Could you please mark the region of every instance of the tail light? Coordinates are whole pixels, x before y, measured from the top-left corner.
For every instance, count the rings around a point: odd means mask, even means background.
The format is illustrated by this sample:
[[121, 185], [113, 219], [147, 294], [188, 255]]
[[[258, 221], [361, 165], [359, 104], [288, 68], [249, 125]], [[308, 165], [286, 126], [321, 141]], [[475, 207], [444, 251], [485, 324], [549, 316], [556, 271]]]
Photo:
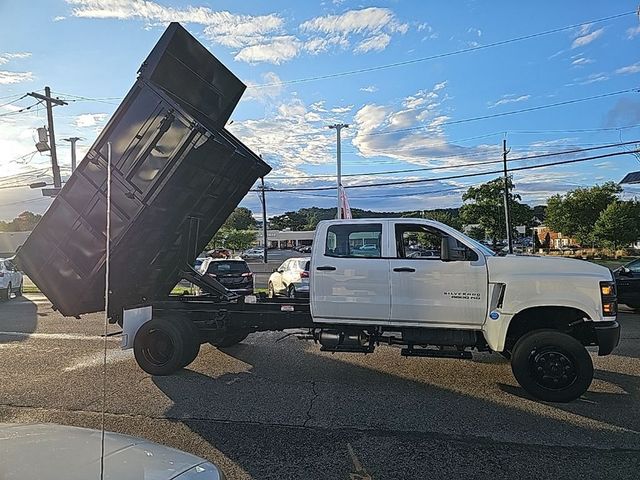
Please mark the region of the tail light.
[[307, 271], [302, 271], [300, 275], [301, 278], [309, 278], [309, 272]]

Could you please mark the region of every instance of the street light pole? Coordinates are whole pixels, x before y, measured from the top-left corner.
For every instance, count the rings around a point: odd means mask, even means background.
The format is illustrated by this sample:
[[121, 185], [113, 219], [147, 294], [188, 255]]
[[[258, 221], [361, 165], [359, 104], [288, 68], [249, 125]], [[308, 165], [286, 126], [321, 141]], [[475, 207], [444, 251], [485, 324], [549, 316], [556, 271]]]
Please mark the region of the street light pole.
[[71, 166], [72, 172], [75, 171], [76, 167], [76, 142], [81, 139], [79, 138], [81, 137], [71, 137], [69, 138], [62, 139], [71, 143]]
[[268, 263], [267, 242], [267, 222], [266, 203], [265, 188], [264, 181], [264, 177], [261, 177], [261, 188], [260, 186], [261, 194], [262, 211], [263, 225], [263, 263]]
[[335, 124], [328, 127], [328, 128], [336, 130], [337, 138], [337, 200], [337, 212], [336, 219], [342, 219], [341, 204], [341, 131], [343, 128], [347, 128], [350, 126], [347, 124]]

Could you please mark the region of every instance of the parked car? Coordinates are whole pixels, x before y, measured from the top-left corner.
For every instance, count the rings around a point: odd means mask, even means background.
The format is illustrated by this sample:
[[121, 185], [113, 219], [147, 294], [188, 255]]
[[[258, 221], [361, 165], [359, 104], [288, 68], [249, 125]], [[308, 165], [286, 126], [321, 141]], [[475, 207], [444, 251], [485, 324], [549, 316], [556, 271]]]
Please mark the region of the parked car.
[[243, 258], [248, 259], [259, 259], [263, 258], [264, 253], [264, 249], [262, 248], [253, 248], [246, 250], [242, 255]]
[[297, 250], [301, 253], [311, 253], [312, 249], [312, 247], [310, 246], [302, 246]]
[[254, 277], [245, 260], [241, 259], [234, 259], [206, 258], [200, 268], [200, 272], [204, 275], [208, 275], [214, 278], [229, 290], [240, 295], [252, 295], [254, 292]]
[[200, 271], [200, 268], [206, 257], [198, 256], [194, 262], [194, 269], [198, 271]]
[[633, 309], [640, 310], [640, 259], [636, 259], [629, 263], [616, 269], [613, 271], [616, 282], [618, 298], [618, 302], [625, 304]]
[[0, 259], [0, 300], [6, 300], [10, 299], [12, 294], [18, 296], [22, 296], [23, 286], [23, 274], [19, 271], [10, 258], [8, 259]]
[[[91, 429], [51, 424], [5, 424], [0, 424], [0, 469], [2, 479], [39, 480], [55, 480], [63, 478], [67, 480], [95, 479], [100, 477], [102, 431]], [[226, 477], [217, 466], [191, 454], [140, 438], [106, 431], [104, 435], [104, 456], [105, 478], [124, 480], [152, 479], [159, 480], [191, 480], [195, 479], [222, 480]]]
[[295, 257], [289, 259], [282, 263], [275, 272], [273, 272], [268, 281], [268, 296], [272, 297], [284, 295], [291, 298], [308, 298], [309, 294], [309, 279], [310, 257]]

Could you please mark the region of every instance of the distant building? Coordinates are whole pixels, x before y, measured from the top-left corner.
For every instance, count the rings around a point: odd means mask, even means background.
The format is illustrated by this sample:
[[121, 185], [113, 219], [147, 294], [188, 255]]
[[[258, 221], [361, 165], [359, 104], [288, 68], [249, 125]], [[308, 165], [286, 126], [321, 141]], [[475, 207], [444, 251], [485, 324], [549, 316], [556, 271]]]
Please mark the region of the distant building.
[[538, 235], [538, 237], [540, 244], [544, 243], [547, 233], [549, 234], [550, 240], [550, 248], [553, 249], [562, 249], [560, 248], [576, 245], [579, 243], [573, 238], [562, 234], [562, 233], [553, 231], [544, 225], [538, 225], [540, 226], [533, 227], [534, 233]]
[[[267, 230], [267, 248], [278, 248], [282, 249], [291, 248], [299, 246], [308, 246], [312, 245], [315, 231], [302, 231], [280, 230]], [[258, 230], [257, 237], [258, 246], [262, 246], [262, 232]]]
[[0, 258], [4, 258], [13, 256], [17, 252], [18, 248], [22, 246], [31, 232], [29, 230], [24, 232], [0, 232]]

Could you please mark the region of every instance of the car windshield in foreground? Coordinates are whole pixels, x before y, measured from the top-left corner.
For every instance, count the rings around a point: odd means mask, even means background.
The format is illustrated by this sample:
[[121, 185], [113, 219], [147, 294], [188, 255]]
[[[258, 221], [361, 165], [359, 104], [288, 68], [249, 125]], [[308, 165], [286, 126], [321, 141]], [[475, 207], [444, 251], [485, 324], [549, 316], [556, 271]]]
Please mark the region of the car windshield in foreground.
[[246, 263], [242, 261], [225, 261], [215, 262], [215, 261], [210, 263], [207, 269], [207, 273], [210, 274], [222, 275], [229, 274], [236, 274], [247, 273], [250, 271]]

